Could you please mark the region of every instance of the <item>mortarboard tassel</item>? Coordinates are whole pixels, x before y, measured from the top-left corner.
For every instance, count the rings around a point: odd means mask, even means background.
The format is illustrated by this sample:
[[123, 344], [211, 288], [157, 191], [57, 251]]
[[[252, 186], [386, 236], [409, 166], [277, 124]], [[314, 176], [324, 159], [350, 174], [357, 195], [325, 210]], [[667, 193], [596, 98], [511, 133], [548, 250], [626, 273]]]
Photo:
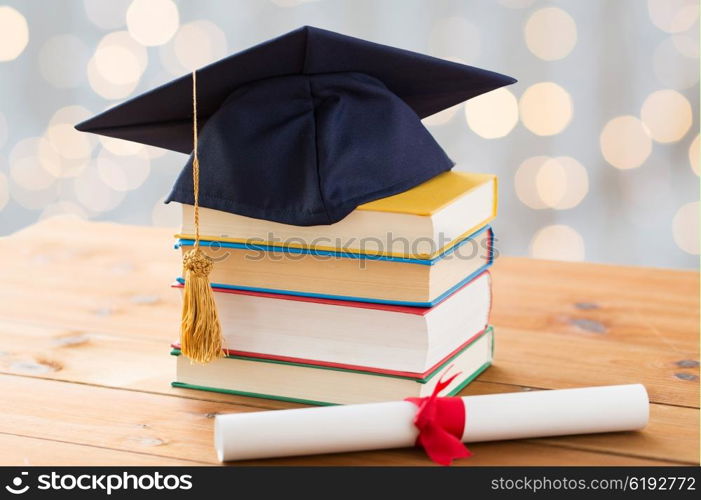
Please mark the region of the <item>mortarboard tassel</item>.
[[194, 221], [196, 236], [193, 249], [185, 253], [183, 260], [183, 276], [185, 281], [184, 286], [180, 344], [182, 354], [197, 363], [208, 363], [224, 356], [221, 329], [213, 293], [209, 281], [209, 275], [213, 266], [213, 261], [200, 250], [199, 218], [199, 169], [196, 74], [193, 70], [192, 77], [193, 101], [193, 161]]

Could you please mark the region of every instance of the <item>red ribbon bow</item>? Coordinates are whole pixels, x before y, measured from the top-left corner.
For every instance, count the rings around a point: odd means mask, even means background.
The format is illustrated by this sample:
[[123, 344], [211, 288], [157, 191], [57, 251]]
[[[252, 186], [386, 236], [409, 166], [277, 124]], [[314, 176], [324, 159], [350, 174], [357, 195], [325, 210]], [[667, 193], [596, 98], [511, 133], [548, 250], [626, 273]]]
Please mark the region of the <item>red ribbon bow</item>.
[[456, 373], [446, 380], [440, 379], [430, 396], [421, 398], [408, 398], [406, 399], [419, 407], [413, 422], [419, 432], [416, 444], [424, 449], [430, 459], [441, 465], [450, 465], [454, 459], [469, 457], [473, 455], [462, 442], [465, 423], [465, 408], [462, 399], [458, 397], [438, 397], [439, 393], [449, 385], [460, 373]]

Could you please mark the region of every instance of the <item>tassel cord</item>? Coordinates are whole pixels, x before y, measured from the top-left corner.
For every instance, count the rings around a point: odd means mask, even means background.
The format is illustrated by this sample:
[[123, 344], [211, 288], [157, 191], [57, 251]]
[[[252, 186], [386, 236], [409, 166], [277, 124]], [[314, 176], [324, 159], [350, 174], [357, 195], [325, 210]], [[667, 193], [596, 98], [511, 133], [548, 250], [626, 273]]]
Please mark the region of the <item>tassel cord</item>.
[[198, 130], [196, 73], [192, 72], [193, 92], [193, 159], [192, 166], [193, 184], [195, 239], [193, 249], [186, 252], [183, 258], [183, 276], [185, 280], [183, 295], [183, 307], [181, 321], [181, 352], [193, 362], [208, 363], [224, 356], [223, 343], [214, 295], [209, 282], [209, 275], [213, 267], [213, 261], [200, 250], [199, 207], [199, 189], [200, 167], [198, 152]]

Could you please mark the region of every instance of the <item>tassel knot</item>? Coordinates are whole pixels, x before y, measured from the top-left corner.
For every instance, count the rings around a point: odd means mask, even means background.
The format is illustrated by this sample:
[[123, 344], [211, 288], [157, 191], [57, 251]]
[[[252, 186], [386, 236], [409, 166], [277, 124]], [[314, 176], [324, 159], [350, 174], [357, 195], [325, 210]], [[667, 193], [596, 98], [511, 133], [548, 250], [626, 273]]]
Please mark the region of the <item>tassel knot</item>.
[[211, 272], [213, 267], [213, 260], [207, 256], [197, 248], [187, 252], [183, 258], [183, 267], [185, 271], [197, 276], [208, 277]]

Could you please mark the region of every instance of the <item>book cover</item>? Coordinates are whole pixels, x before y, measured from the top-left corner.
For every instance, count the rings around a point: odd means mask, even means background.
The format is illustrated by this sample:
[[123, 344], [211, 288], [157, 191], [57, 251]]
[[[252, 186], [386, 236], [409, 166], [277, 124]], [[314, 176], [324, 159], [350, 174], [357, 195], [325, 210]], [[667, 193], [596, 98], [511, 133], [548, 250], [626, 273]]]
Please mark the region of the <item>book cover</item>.
[[[200, 245], [206, 248], [211, 246], [218, 252], [229, 249], [242, 252], [262, 252], [271, 256], [288, 254], [296, 256], [288, 263], [275, 258], [274, 267], [289, 266], [301, 267], [303, 261], [297, 256], [326, 257], [318, 262], [306, 264], [306, 268], [293, 278], [287, 267], [284, 284], [276, 275], [274, 269], [263, 269], [260, 262], [251, 260], [244, 261], [245, 255], [240, 258], [235, 271], [219, 271], [220, 267], [234, 265], [232, 258], [224, 259], [220, 265], [215, 264], [211, 286], [217, 288], [292, 295], [323, 299], [341, 300], [421, 307], [431, 307], [437, 305], [492, 265], [494, 257], [493, 244], [494, 236], [489, 225], [462, 239], [458, 244], [431, 259], [420, 259], [377, 255], [371, 256], [352, 253], [303, 248], [292, 248], [236, 243], [201, 241]], [[417, 289], [411, 298], [402, 296], [390, 286], [373, 284], [362, 286], [357, 279], [359, 270], [355, 267], [351, 268], [345, 265], [355, 261], [364, 264], [363, 276], [370, 278], [378, 277], [376, 262], [396, 265], [411, 264], [430, 270], [439, 268], [442, 263], [450, 263], [454, 260], [466, 264], [445, 276], [445, 284], [430, 295], [427, 290]], [[484, 245], [480, 250], [484, 255], [476, 255], [468, 259], [461, 259], [457, 252], [465, 245]], [[392, 282], [398, 284], [409, 277], [407, 273], [413, 269], [407, 267], [404, 273], [397, 268], [392, 271], [383, 266], [383, 273], [392, 272]], [[415, 277], [413, 286], [428, 287], [429, 273], [423, 273], [422, 281]], [[194, 242], [189, 240], [180, 240], [175, 247], [190, 247]], [[236, 276], [236, 282], [218, 280], [217, 277]], [[341, 270], [346, 268], [345, 274], [356, 277], [350, 281], [344, 280]], [[325, 270], [328, 265], [335, 278], [331, 280], [323, 277], [329, 275]], [[183, 285], [184, 279], [178, 276], [177, 281]], [[457, 273], [464, 273], [461, 278]]]
[[[231, 355], [208, 365], [194, 365], [184, 362], [178, 365], [178, 380], [172, 383], [173, 387], [201, 390], [319, 405], [339, 404], [388, 400], [411, 396], [420, 396], [431, 390], [439, 378], [446, 372], [459, 373], [455, 381], [442, 395], [453, 395], [461, 390], [491, 365], [494, 346], [492, 327], [488, 327], [459, 350], [430, 372], [418, 377], [410, 377], [403, 374], [381, 373], [330, 366], [323, 366], [280, 360], [274, 360]], [[170, 353], [179, 358], [180, 352], [175, 348]]]
[[[260, 246], [290, 248], [308, 248], [325, 251], [388, 256], [431, 260], [486, 225], [496, 216], [498, 201], [498, 183], [495, 175], [450, 171], [439, 175], [407, 191], [361, 205], [344, 219], [332, 225], [302, 227], [259, 220], [200, 207], [200, 216], [203, 239], [214, 242], [243, 244], [252, 243]], [[192, 206], [183, 205], [183, 228], [177, 238], [185, 241], [194, 239]], [[409, 245], [400, 244], [404, 239]]]

